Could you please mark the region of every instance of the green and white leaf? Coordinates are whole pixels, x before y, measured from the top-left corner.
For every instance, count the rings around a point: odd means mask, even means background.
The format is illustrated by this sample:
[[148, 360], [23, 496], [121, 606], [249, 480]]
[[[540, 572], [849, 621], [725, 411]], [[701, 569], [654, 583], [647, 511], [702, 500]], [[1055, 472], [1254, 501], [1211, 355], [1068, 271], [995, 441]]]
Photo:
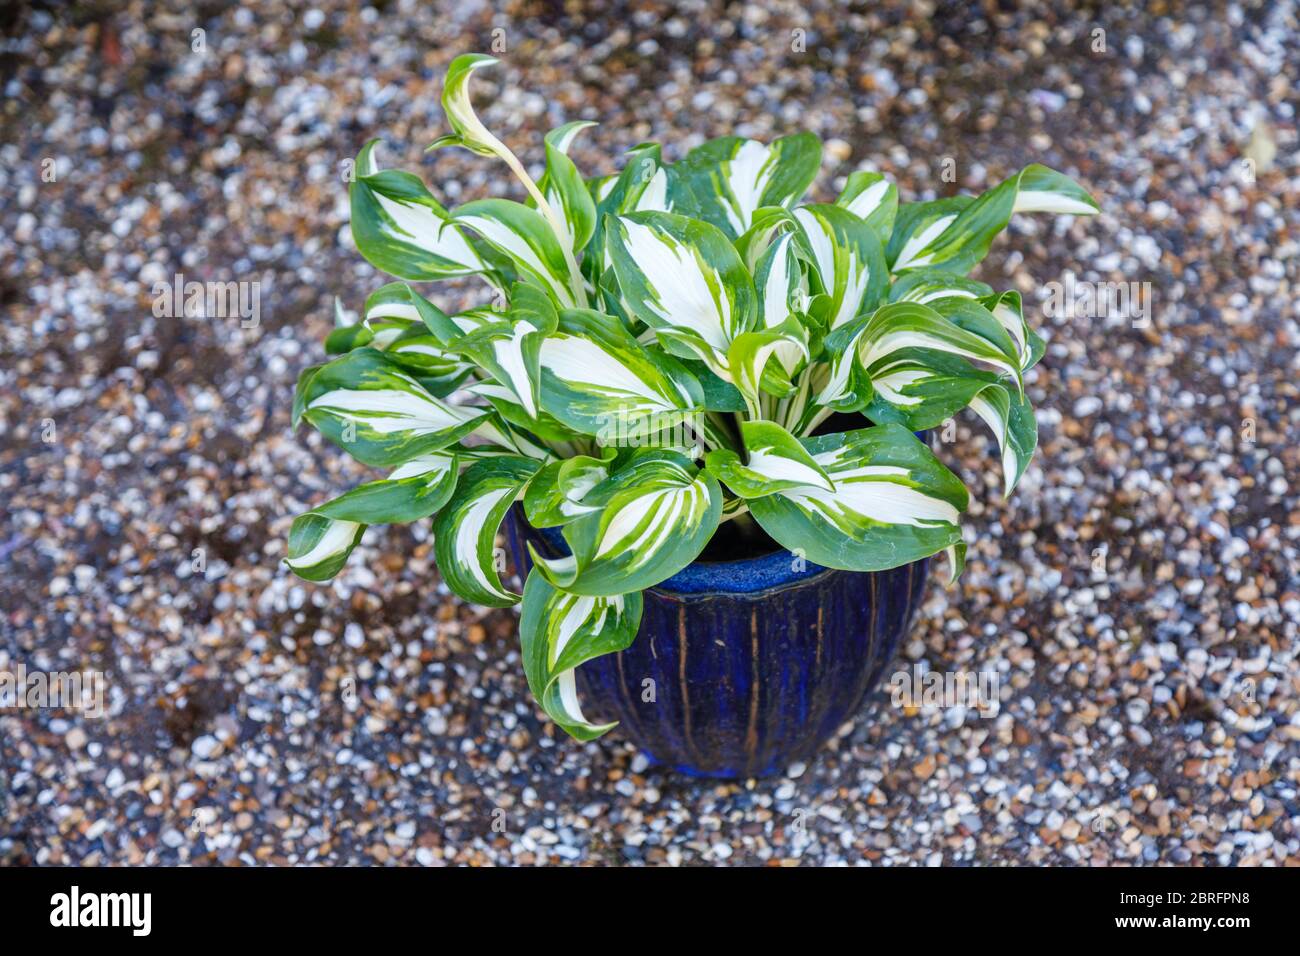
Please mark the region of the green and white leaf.
[[691, 216], [720, 228], [730, 240], [735, 240], [750, 228], [754, 214], [760, 207], [773, 206], [787, 207], [802, 196], [815, 177], [821, 162], [821, 144], [814, 134], [806, 132], [779, 138], [769, 146], [756, 141], [733, 136], [715, 139], [691, 151], [676, 168], [680, 178], [680, 189]]
[[1026, 370], [1038, 363], [1045, 351], [1045, 343], [1039, 334], [1030, 327], [1024, 316], [1020, 292], [1009, 291], [999, 294], [986, 296], [979, 299], [980, 304], [990, 311], [1016, 343], [1022, 370]]
[[583, 712], [576, 689], [575, 674], [578, 666], [596, 657], [620, 651], [629, 646], [637, 635], [644, 601], [639, 592], [602, 597], [576, 595], [555, 588], [535, 569], [529, 575], [524, 591], [520, 622], [521, 649], [527, 680], [535, 698], [549, 717], [568, 734], [581, 741], [595, 739], [617, 725], [613, 723], [596, 724], [590, 721]]
[[891, 267], [896, 274], [908, 269], [927, 267], [959, 273], [966, 273], [984, 258], [993, 240], [1007, 225], [1012, 215], [1018, 212], [1043, 212], [1074, 215], [1095, 215], [1100, 211], [1096, 202], [1073, 180], [1045, 166], [1033, 164], [976, 198], [960, 197], [902, 207], [889, 244]]
[[739, 497], [750, 500], [779, 492], [805, 487], [821, 488], [826, 491], [834, 491], [834, 483], [822, 467], [799, 441], [785, 429], [774, 422], [749, 420], [740, 425], [747, 455], [744, 459], [731, 449], [716, 449], [708, 453], [706, 464], [708, 471], [725, 484]]
[[723, 496], [716, 480], [680, 454], [670, 451], [641, 449], [630, 454], [621, 466], [584, 496], [584, 502], [601, 509], [565, 524], [563, 534], [572, 552], [570, 557], [549, 560], [533, 552], [536, 566], [553, 586], [579, 594], [605, 596], [636, 591], [655, 585], [679, 571], [700, 554], [719, 523]]
[[446, 116], [453, 132], [437, 139], [428, 149], [433, 149], [451, 145], [458, 145], [481, 155], [500, 157], [509, 151], [482, 123], [474, 110], [469, 92], [469, 80], [476, 70], [499, 63], [496, 58], [479, 54], [466, 54], [454, 58], [446, 73], [441, 101]]
[[340, 298], [336, 296], [334, 300], [334, 327], [325, 340], [325, 353], [333, 355], [342, 354], [368, 344], [373, 337], [373, 331], [362, 322], [354, 322], [350, 314], [344, 311]]
[[549, 462], [542, 467], [530, 482], [524, 495], [524, 507], [529, 523], [536, 528], [561, 526], [579, 517], [596, 512], [599, 508], [584, 501], [586, 495], [608, 477], [611, 465], [611, 460], [582, 455], [571, 458]]
[[304, 417], [323, 434], [362, 463], [380, 467], [396, 466], [413, 458], [439, 450], [472, 433], [485, 411], [453, 405], [433, 395], [392, 359], [374, 348], [363, 347], [323, 366], [307, 370], [301, 377], [295, 403], [295, 422]]
[[539, 393], [540, 383], [539, 352], [544, 337], [555, 330], [559, 316], [549, 300], [540, 290], [519, 282], [512, 288], [510, 310], [502, 320], [479, 326], [451, 344], [450, 348], [471, 359], [508, 389], [529, 420], [540, 417]]
[[896, 279], [890, 289], [889, 302], [913, 302], [934, 307], [935, 303], [948, 298], [959, 298], [976, 299], [992, 295], [993, 291], [990, 286], [954, 273], [931, 269], [917, 269], [908, 272]]
[[356, 159], [356, 179], [350, 184], [351, 226], [354, 243], [365, 258], [379, 269], [403, 279], [426, 281], [469, 275], [485, 271], [487, 266], [468, 240], [455, 225], [449, 224], [447, 211], [436, 201], [420, 179], [412, 174], [394, 170], [381, 171], [375, 157], [376, 139], [365, 144]]
[[456, 455], [435, 453], [413, 459], [394, 470], [387, 479], [368, 482], [297, 518], [291, 528], [287, 564], [296, 574], [308, 580], [319, 581], [333, 577], [343, 566], [368, 525], [384, 523], [407, 523], [432, 515], [451, 497], [457, 478]]
[[730, 241], [716, 227], [669, 213], [645, 212], [619, 217], [606, 238], [625, 303], [635, 317], [655, 329], [662, 340], [701, 359], [723, 377], [727, 378], [724, 355], [735, 337], [753, 328], [757, 320], [757, 305], [753, 282]]
[[845, 326], [858, 316], [873, 310], [883, 297], [887, 288], [888, 274], [879, 240], [865, 222], [841, 208], [829, 205], [816, 205], [797, 208], [793, 214], [803, 241], [811, 256], [811, 272], [822, 292], [811, 308], [829, 333]]
[[[597, 198], [595, 231], [584, 264], [589, 278], [595, 283], [612, 267], [605, 238], [606, 225], [617, 216], [637, 211], [651, 184], [655, 182], [656, 188], [646, 197], [644, 211], [671, 211], [671, 203], [667, 195], [668, 174], [662, 165], [660, 146], [652, 143], [642, 143], [628, 151], [626, 164], [617, 176], [607, 178], [604, 186]], [[660, 186], [664, 195], [659, 195]]]
[[396, 320], [408, 322], [421, 322], [440, 344], [445, 344], [460, 335], [462, 331], [454, 321], [435, 305], [404, 282], [394, 282], [385, 285], [371, 294], [365, 302], [363, 321], [371, 325], [382, 320]]
[[538, 186], [550, 206], [562, 218], [569, 247], [576, 253], [581, 251], [591, 239], [596, 223], [596, 205], [575, 165], [568, 155], [568, 149], [579, 131], [598, 124], [591, 121], [575, 121], [554, 129], [545, 136], [546, 172]]
[[473, 366], [442, 347], [434, 336], [427, 331], [423, 325], [409, 325], [383, 351], [412, 373], [423, 387], [438, 398], [446, 397], [462, 384], [473, 370]]
[[950, 587], [957, 581], [964, 569], [966, 562], [967, 546], [964, 540], [952, 545], [945, 550], [949, 573], [946, 582], [946, 586]]
[[760, 262], [779, 236], [792, 230], [797, 230], [797, 224], [790, 212], [782, 207], [763, 207], [755, 212], [750, 228], [734, 244], [746, 268], [757, 278]]
[[882, 307], [865, 319], [845, 350], [832, 361], [830, 378], [816, 400], [821, 404], [846, 411], [862, 408], [871, 397], [865, 388], [905, 361], [922, 359], [927, 351], [951, 355], [984, 363], [1013, 377], [1019, 389], [1020, 381], [1019, 357], [1005, 335], [1005, 347], [958, 325], [933, 309], [914, 303], [894, 303]]
[[512, 389], [491, 380], [487, 380], [470, 384], [465, 390], [486, 400], [502, 420], [502, 425], [513, 426], [509, 430], [512, 437], [499, 439], [488, 437], [495, 443], [531, 457], [545, 457], [521, 446], [519, 432], [529, 433], [544, 441], [558, 444], [569, 443], [581, 438], [581, 434], [567, 427], [543, 409], [534, 416], [527, 413], [519, 402]]
[[872, 396], [864, 414], [875, 423], [899, 422], [914, 431], [937, 427], [968, 406], [981, 391], [999, 380], [997, 373], [976, 368], [973, 364], [961, 357], [932, 352], [903, 357], [879, 370], [872, 380]]
[[[776, 328], [783, 325], [792, 315], [806, 313], [808, 303], [807, 285], [800, 263], [795, 235], [787, 233], [776, 238], [759, 259], [754, 272], [755, 285], [758, 295], [759, 319], [758, 326], [762, 328]], [[796, 363], [782, 362], [792, 375]]]
[[834, 490], [809, 485], [750, 500], [751, 513], [767, 533], [787, 549], [801, 549], [809, 561], [828, 567], [860, 571], [874, 571], [897, 567], [955, 546], [961, 539], [959, 520], [969, 501], [965, 486], [904, 426], [889, 424], [848, 432], [805, 439], [801, 442], [834, 484]]
[[364, 533], [365, 525], [349, 521], [336, 521], [314, 513], [308, 513], [295, 518], [290, 530], [286, 563], [300, 578], [312, 581], [325, 581], [335, 576], [342, 568]]
[[538, 468], [538, 462], [523, 457], [499, 456], [477, 461], [464, 472], [450, 500], [439, 512], [434, 524], [436, 562], [448, 587], [467, 602], [492, 607], [505, 607], [517, 603], [519, 596], [505, 589], [500, 581], [495, 541], [499, 527], [507, 512]]
[[875, 234], [883, 247], [889, 240], [898, 208], [898, 189], [880, 173], [860, 171], [851, 174], [835, 204], [865, 221]]
[[[994, 346], [1000, 354], [1013, 360], [1019, 371], [1022, 358], [1021, 348], [1007, 327], [989, 310], [980, 301], [968, 298], [950, 296], [936, 300], [928, 306], [958, 327], [982, 338]], [[1014, 375], [1018, 380], [1021, 374], [1018, 370]]]
[[806, 331], [792, 315], [781, 326], [743, 333], [732, 342], [727, 354], [727, 365], [735, 385], [745, 399], [747, 409], [752, 417], [762, 418], [760, 391], [780, 397], [788, 396], [794, 389], [788, 363], [796, 370], [810, 358]]
[[459, 463], [455, 453], [440, 452], [415, 457], [394, 469], [387, 479], [368, 482], [317, 508], [312, 512], [337, 520], [353, 521], [366, 524], [407, 523], [432, 515], [449, 499], [456, 485]]
[[509, 200], [493, 198], [474, 201], [457, 208], [452, 215], [452, 221], [473, 230], [495, 249], [508, 258], [521, 273], [546, 291], [560, 308], [570, 308], [578, 305], [570, 280], [568, 261], [558, 238], [548, 223], [537, 210]]
[[[886, 250], [886, 259], [895, 275], [911, 268], [923, 268], [933, 264], [933, 256], [925, 254], [930, 244], [940, 238], [955, 221], [960, 213], [974, 201], [971, 196], [955, 196], [937, 200], [900, 205]], [[967, 270], [949, 269], [959, 273]]]
[[[463, 460], [477, 460], [488, 457], [511, 456], [522, 456], [540, 461], [548, 459], [552, 454], [545, 448], [540, 446], [529, 433], [530, 429], [512, 424], [501, 415], [489, 412], [478, 421], [474, 430], [456, 449]], [[481, 383], [474, 388], [485, 387], [487, 383]]]
[[[328, 336], [325, 345], [328, 354], [342, 354], [366, 346], [382, 351], [415, 376], [420, 384], [437, 397], [444, 397], [455, 389], [472, 371], [473, 367], [442, 347], [442, 340], [430, 332], [411, 299], [422, 299], [402, 282], [388, 284], [367, 299], [366, 316], [361, 323], [339, 325]], [[426, 301], [429, 308], [440, 316], [446, 328], [455, 329], [448, 318]]]
[[544, 340], [539, 351], [542, 408], [567, 426], [583, 434], [597, 435], [619, 419], [658, 422], [661, 427], [675, 424], [702, 407], [704, 397], [699, 385], [681, 363], [668, 356], [640, 346], [614, 318], [587, 310], [569, 310], [563, 313], [558, 331]]
[[1004, 496], [1009, 497], [1029, 466], [1037, 443], [1037, 426], [1035, 414], [1027, 399], [999, 384], [993, 384], [980, 391], [970, 402], [970, 408], [983, 419], [993, 432], [1001, 450], [1004, 485]]

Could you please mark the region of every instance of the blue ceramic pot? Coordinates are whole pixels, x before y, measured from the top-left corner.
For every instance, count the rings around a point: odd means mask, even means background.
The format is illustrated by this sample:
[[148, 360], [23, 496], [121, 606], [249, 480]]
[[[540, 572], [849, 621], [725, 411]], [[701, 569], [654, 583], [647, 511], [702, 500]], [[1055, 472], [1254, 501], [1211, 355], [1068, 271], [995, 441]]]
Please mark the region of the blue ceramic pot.
[[[812, 755], [844, 723], [854, 718], [891, 660], [920, 603], [928, 562], [922, 561], [885, 572], [868, 573], [834, 570], [807, 563], [800, 570], [787, 550], [747, 560], [694, 563], [644, 594], [644, 612], [637, 638], [627, 650], [590, 661], [578, 668], [577, 682], [588, 718], [620, 721], [620, 731], [654, 762], [690, 776], [740, 778], [770, 775]], [[516, 504], [503, 527], [516, 564], [525, 577], [532, 564], [523, 541], [531, 540], [543, 555], [559, 555], [563, 544], [557, 533], [532, 529]]]

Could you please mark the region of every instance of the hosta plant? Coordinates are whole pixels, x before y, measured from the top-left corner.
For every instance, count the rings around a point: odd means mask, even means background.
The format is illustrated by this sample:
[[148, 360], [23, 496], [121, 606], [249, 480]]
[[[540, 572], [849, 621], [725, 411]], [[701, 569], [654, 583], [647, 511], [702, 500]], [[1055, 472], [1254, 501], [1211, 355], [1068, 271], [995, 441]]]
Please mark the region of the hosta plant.
[[[584, 178], [568, 152], [589, 122], [572, 122], [547, 134], [539, 179], [481, 123], [470, 101], [470, 77], [495, 60], [471, 54], [451, 63], [441, 101], [452, 130], [429, 148], [458, 146], [502, 162], [524, 186], [525, 200], [487, 197], [447, 210], [417, 175], [381, 167], [375, 141], [360, 150], [350, 191], [352, 236], [363, 257], [394, 280], [371, 293], [353, 324], [336, 305], [337, 327], [324, 344], [332, 360], [304, 371], [296, 390], [293, 421], [305, 420], [362, 463], [388, 472], [295, 519], [286, 562], [302, 578], [324, 581], [339, 571], [369, 525], [432, 518], [435, 560], [447, 585], [467, 602], [502, 607], [522, 602], [520, 632], [526, 679], [545, 712], [570, 735], [587, 740], [610, 729], [585, 717], [573, 676], [583, 661], [627, 647], [638, 632], [643, 592], [692, 563], [723, 528], [739, 542], [768, 535], [796, 559], [854, 572], [884, 570], [946, 551], [952, 577], [961, 572], [967, 489], [916, 435], [970, 408], [994, 432], [1006, 492], [1022, 478], [1036, 445], [1035, 417], [1024, 392], [1023, 376], [1043, 355], [1043, 341], [1027, 323], [1020, 295], [966, 277], [1016, 212], [1092, 215], [1098, 206], [1074, 181], [1034, 164], [982, 194], [910, 203], [878, 172], [854, 172], [833, 204], [802, 201], [821, 164], [821, 144], [806, 131], [764, 143], [733, 136], [708, 141], [670, 164], [656, 144], [637, 145], [617, 174]], [[507, 512], [518, 502], [531, 525], [562, 536], [565, 547], [539, 553], [520, 596], [504, 584], [496, 537]], [[468, 275], [483, 280], [483, 304], [449, 316], [427, 298], [427, 284]], [[833, 413], [852, 413], [850, 429], [825, 433]]]

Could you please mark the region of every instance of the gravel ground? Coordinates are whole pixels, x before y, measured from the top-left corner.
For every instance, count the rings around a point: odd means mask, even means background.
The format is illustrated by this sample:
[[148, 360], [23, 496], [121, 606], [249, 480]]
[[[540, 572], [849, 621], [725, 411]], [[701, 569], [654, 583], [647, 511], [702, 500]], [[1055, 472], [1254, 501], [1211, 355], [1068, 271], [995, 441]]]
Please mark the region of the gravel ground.
[[[200, 4], [76, 2], [58, 16], [17, 5], [2, 13], [0, 169], [0, 669], [105, 671], [107, 717], [31, 708], [0, 710], [0, 863], [459, 863], [1300, 864], [1300, 674], [1297, 669], [1300, 418], [1300, 178], [1295, 111], [1300, 60], [1296, 6], [1168, 5], [1074, 13], [1062, 4], [987, 15], [896, 3], [871, 12], [830, 6], [655, 3], [381, 4], [261, 2], [248, 11], [217, 0]], [[336, 293], [354, 309], [380, 279], [350, 246], [342, 169], [365, 138], [383, 135], [389, 163], [421, 171], [450, 204], [485, 194], [502, 170], [462, 151], [421, 152], [443, 129], [437, 96], [446, 63], [504, 40], [503, 67], [482, 85], [485, 121], [535, 164], [543, 131], [575, 117], [601, 121], [574, 151], [581, 168], [605, 173], [629, 145], [657, 138], [673, 158], [705, 138], [734, 131], [762, 138], [810, 128], [830, 142], [816, 193], [825, 200], [855, 167], [882, 169], [913, 199], [981, 189], [1035, 159], [1076, 175], [1105, 205], [1095, 220], [1022, 217], [995, 247], [980, 276], [1031, 296], [1072, 269], [1081, 280], [1150, 283], [1151, 318], [1042, 316], [1050, 351], [1031, 381], [1043, 438], [1038, 460], [1011, 503], [1001, 502], [986, 433], [966, 418], [942, 453], [976, 491], [970, 567], [956, 590], [931, 582], [923, 617], [897, 666], [1001, 674], [1001, 713], [892, 708], [886, 691], [815, 760], [781, 778], [717, 786], [655, 772], [614, 736], [585, 747], [556, 736], [527, 697], [510, 613], [460, 605], [437, 581], [426, 527], [375, 529], [332, 586], [304, 585], [279, 565], [292, 515], [356, 482], [363, 472], [310, 432], [289, 432], [290, 391], [300, 368], [320, 359]], [[260, 282], [260, 320], [154, 317], [150, 287], [180, 271], [187, 279]]]

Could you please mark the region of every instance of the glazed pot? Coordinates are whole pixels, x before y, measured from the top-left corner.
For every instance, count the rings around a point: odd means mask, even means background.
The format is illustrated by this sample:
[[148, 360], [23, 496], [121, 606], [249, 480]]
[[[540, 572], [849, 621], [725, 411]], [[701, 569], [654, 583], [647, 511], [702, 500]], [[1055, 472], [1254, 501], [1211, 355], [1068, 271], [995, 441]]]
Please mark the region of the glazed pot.
[[[637, 637], [628, 649], [588, 661], [578, 669], [577, 682], [585, 713], [593, 720], [619, 720], [616, 730], [642, 750], [651, 762], [691, 776], [727, 778], [758, 777], [783, 772], [791, 763], [808, 759], [846, 722], [855, 718], [909, 629], [922, 594], [928, 564], [925, 560], [888, 571], [869, 573], [834, 570], [797, 560], [783, 550], [746, 560], [694, 563], [644, 593], [644, 612]], [[555, 528], [542, 532], [530, 527], [517, 504], [502, 526], [521, 578], [532, 568], [524, 541], [531, 541], [543, 555], [559, 556], [565, 549]]]

